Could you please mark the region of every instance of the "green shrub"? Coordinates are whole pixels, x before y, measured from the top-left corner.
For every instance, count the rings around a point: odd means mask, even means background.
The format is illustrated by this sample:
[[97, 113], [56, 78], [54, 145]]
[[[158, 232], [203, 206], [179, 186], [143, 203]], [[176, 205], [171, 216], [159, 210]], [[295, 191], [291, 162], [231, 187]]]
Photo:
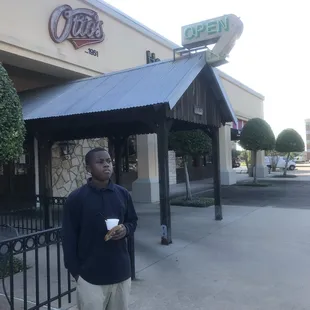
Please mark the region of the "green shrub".
[[299, 133], [293, 129], [288, 128], [282, 131], [279, 135], [276, 140], [276, 151], [283, 153], [303, 152], [305, 149], [305, 145], [303, 140]]
[[272, 177], [277, 178], [295, 178], [298, 176], [294, 175], [275, 175]]
[[248, 121], [243, 128], [241, 132], [240, 139], [240, 145], [246, 150], [250, 150], [256, 152], [260, 150], [273, 150], [275, 143], [275, 137], [273, 132], [269, 124], [265, 120], [258, 118], [253, 118]]
[[20, 101], [17, 93], [14, 87], [12, 82], [3, 66], [2, 66], [0, 62], [0, 162], [5, 163], [12, 161], [18, 158], [23, 152], [23, 145], [26, 131], [25, 130], [25, 125], [23, 120], [22, 109]]
[[239, 183], [236, 185], [240, 186], [255, 187], [268, 187], [273, 185], [269, 183], [254, 183], [248, 182], [246, 183]]
[[248, 121], [243, 128], [241, 132], [240, 139], [240, 146], [246, 150], [253, 151], [253, 162], [255, 167], [254, 176], [254, 183], [257, 183], [257, 176], [256, 172], [257, 160], [257, 151], [263, 151], [270, 150], [274, 149], [275, 143], [275, 137], [273, 132], [269, 124], [264, 120], [260, 118], [253, 118]]
[[[0, 258], [0, 279], [4, 278], [9, 276], [10, 272], [10, 259], [6, 259]], [[18, 273], [24, 270], [23, 261], [23, 260], [16, 257], [14, 257], [13, 260], [13, 274], [14, 274]], [[26, 266], [26, 270], [27, 269], [30, 267]]]
[[283, 172], [283, 173], [284, 178], [287, 174], [287, 168], [291, 153], [298, 152], [302, 152], [305, 150], [305, 146], [304, 142], [302, 138], [296, 130], [289, 128], [284, 130], [278, 135], [276, 142], [276, 151], [283, 153], [286, 153], [286, 159], [285, 168]]
[[179, 197], [171, 199], [170, 202], [171, 205], [180, 206], [192, 207], [203, 208], [208, 207], [214, 205], [214, 200], [213, 198], [201, 197], [196, 197], [194, 196], [191, 200], [187, 200], [186, 197]]

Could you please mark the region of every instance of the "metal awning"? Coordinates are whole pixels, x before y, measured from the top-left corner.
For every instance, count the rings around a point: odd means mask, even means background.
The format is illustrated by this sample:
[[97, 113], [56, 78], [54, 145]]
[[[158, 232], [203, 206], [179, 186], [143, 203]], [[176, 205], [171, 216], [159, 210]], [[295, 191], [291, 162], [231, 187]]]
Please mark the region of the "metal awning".
[[23, 114], [26, 121], [51, 118], [56, 118], [91, 113], [96, 113], [124, 109], [130, 109], [165, 103], [172, 109], [191, 84], [202, 70], [214, 81], [220, 97], [220, 109], [223, 122], [230, 122], [236, 119], [230, 103], [225, 91], [221, 83], [220, 78], [214, 68], [210, 67], [206, 62], [205, 53], [197, 53], [174, 60], [158, 62], [130, 69], [70, 82], [61, 85], [32, 90], [20, 93], [20, 96], [23, 107]]

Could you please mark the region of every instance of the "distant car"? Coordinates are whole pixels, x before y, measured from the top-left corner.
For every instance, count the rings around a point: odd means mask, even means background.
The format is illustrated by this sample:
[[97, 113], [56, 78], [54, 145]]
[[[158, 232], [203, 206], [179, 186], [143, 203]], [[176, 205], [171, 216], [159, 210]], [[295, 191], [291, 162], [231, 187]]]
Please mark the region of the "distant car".
[[[271, 168], [271, 163], [273, 159], [277, 164], [276, 168], [284, 169], [285, 167], [286, 162], [286, 158], [281, 156], [275, 156], [273, 157], [265, 156], [265, 164], [270, 170]], [[289, 160], [288, 162], [287, 169], [292, 171], [295, 170], [296, 166], [296, 162], [292, 160]]]
[[305, 156], [297, 156], [295, 157], [294, 157], [293, 161], [295, 161], [297, 163], [304, 163], [306, 161], [304, 157]]

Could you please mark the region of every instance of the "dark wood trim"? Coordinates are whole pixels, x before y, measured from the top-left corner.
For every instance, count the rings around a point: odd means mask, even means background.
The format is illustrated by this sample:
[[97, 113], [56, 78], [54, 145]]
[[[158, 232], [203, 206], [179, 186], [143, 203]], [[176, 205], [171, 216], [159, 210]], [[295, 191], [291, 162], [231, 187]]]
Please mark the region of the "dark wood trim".
[[217, 127], [213, 127], [212, 130], [212, 151], [213, 167], [214, 171], [213, 172], [214, 194], [215, 216], [215, 220], [219, 221], [223, 219], [222, 213], [221, 194], [221, 186], [220, 165], [220, 158], [219, 137], [219, 128]]

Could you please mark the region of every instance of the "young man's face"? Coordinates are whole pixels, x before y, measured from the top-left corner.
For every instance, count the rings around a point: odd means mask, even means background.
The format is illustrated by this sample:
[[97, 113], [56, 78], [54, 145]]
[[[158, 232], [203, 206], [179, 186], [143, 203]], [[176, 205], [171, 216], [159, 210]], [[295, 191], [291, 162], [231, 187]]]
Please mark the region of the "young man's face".
[[111, 176], [113, 171], [113, 167], [111, 158], [108, 152], [104, 151], [98, 151], [100, 152], [93, 153], [91, 157], [90, 163], [87, 167], [88, 172], [90, 172], [93, 178], [99, 181], [105, 181], [109, 180]]

